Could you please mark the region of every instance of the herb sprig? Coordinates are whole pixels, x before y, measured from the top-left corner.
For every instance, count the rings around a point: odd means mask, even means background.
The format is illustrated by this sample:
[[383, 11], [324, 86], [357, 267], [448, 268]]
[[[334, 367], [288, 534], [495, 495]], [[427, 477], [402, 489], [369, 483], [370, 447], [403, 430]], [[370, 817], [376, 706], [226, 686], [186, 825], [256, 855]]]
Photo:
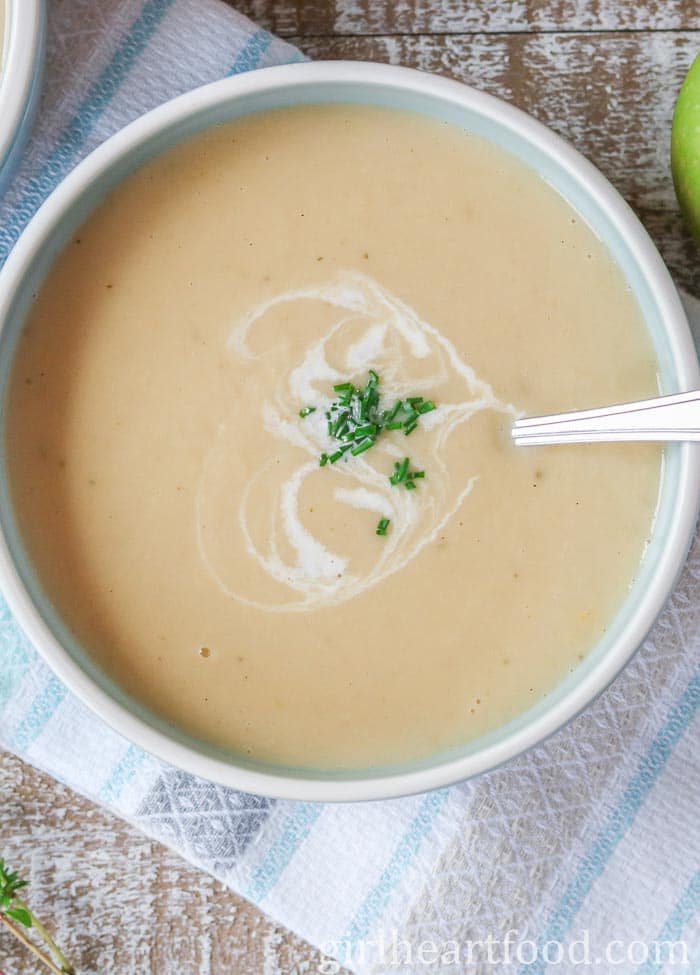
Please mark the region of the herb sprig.
[[[328, 436], [338, 443], [336, 449], [320, 454], [319, 465], [334, 464], [346, 455], [359, 456], [372, 447], [383, 431], [403, 431], [405, 436], [409, 436], [416, 428], [422, 416], [436, 409], [435, 403], [420, 396], [414, 396], [396, 399], [391, 408], [381, 408], [379, 386], [381, 377], [372, 368], [368, 372], [368, 379], [364, 387], [345, 382], [334, 384], [332, 392], [337, 394], [325, 412]], [[416, 481], [425, 477], [425, 471], [410, 471], [410, 458], [394, 464], [394, 472], [388, 478], [393, 487], [402, 484], [406, 490], [416, 490]], [[377, 525], [376, 534], [384, 536], [391, 521], [387, 518], [382, 518]], [[300, 408], [299, 415], [302, 420], [316, 411], [316, 407], [308, 405]]]
[[[28, 886], [28, 881], [21, 879], [16, 871], [10, 871], [4, 860], [0, 857], [0, 922], [9, 930], [55, 975], [75, 975], [75, 970], [42, 923], [19, 896], [17, 892]], [[37, 946], [25, 933], [24, 928], [34, 930], [42, 941], [47, 951]]]

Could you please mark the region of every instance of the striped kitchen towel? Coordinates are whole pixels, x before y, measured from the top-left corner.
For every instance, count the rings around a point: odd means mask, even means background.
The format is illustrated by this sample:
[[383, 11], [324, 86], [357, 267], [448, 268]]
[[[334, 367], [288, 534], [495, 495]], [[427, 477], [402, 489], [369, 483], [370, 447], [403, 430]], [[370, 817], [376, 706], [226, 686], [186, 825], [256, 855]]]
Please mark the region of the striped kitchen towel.
[[[333, 973], [338, 958], [359, 972], [575, 972], [585, 967], [621, 973], [700, 971], [700, 544], [696, 542], [676, 591], [646, 643], [618, 680], [581, 716], [538, 748], [471, 783], [413, 798], [351, 806], [274, 801], [221, 788], [168, 767], [120, 738], [72, 697], [43, 664], [0, 601], [0, 744], [174, 848], [326, 952], [318, 971]], [[129, 120], [175, 94], [228, 74], [300, 58], [299, 53], [215, 0], [54, 0], [49, 5], [48, 68], [40, 116], [21, 171], [0, 204], [0, 264], [40, 202], [79, 159]], [[689, 308], [700, 330], [700, 305]]]

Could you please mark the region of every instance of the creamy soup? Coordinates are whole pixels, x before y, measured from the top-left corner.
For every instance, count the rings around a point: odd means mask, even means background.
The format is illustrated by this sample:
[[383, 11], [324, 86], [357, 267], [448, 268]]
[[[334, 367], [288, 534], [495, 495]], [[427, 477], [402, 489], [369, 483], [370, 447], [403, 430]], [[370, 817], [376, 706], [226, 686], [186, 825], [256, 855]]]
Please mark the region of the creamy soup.
[[[33, 304], [17, 349], [7, 401], [6, 448], [16, 518], [42, 586], [77, 639], [121, 687], [159, 715], [201, 739], [265, 762], [337, 768], [410, 760], [458, 745], [510, 720], [551, 690], [602, 636], [634, 579], [654, 519], [662, 451], [650, 444], [515, 448], [509, 440], [514, 416], [580, 408], [656, 394], [656, 361], [638, 309], [615, 263], [582, 219], [536, 174], [495, 146], [449, 125], [381, 108], [337, 105], [303, 107], [254, 115], [205, 133], [143, 166], [103, 202], [60, 254]], [[417, 407], [433, 401], [406, 436], [410, 414], [400, 409], [401, 428], [366, 434], [371, 448], [320, 464], [339, 447], [325, 416], [348, 382], [364, 390], [369, 378], [380, 411], [412, 396]], [[409, 478], [389, 480], [407, 457]]]

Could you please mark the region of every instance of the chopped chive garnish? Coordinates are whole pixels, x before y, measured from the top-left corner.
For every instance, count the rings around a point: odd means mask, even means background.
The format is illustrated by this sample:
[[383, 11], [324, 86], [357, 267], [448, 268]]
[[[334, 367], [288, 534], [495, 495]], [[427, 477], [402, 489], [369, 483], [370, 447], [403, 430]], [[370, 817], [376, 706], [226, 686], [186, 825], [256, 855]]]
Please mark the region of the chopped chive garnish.
[[[349, 450], [352, 456], [358, 456], [369, 450], [384, 431], [403, 430], [405, 435], [409, 435], [417, 426], [421, 416], [436, 409], [435, 403], [420, 396], [411, 396], [395, 400], [391, 409], [381, 409], [380, 378], [375, 370], [369, 368], [367, 383], [357, 387], [350, 381], [333, 385], [333, 392], [338, 394], [324, 413], [329, 438], [336, 442], [335, 449], [330, 452], [323, 452], [319, 458], [319, 467], [337, 463]], [[415, 490], [417, 485], [414, 481], [425, 477], [425, 471], [409, 471], [410, 459], [406, 458], [394, 464], [394, 471], [388, 478], [392, 485], [403, 485], [408, 490]], [[316, 411], [316, 407], [308, 405], [300, 408], [299, 417], [304, 418]], [[377, 527], [377, 534], [385, 535], [389, 520], [382, 518]]]
[[376, 534], [382, 536], [386, 536], [387, 529], [390, 523], [390, 519], [384, 517], [379, 520], [376, 529]]
[[373, 446], [374, 442], [374, 438], [370, 437], [367, 437], [353, 448], [350, 453], [354, 456], [356, 456], [364, 452], [368, 449]]
[[389, 479], [392, 484], [400, 484], [406, 477], [410, 461], [408, 457], [405, 457], [401, 463], [397, 462], [394, 464], [395, 469], [394, 473]]
[[402, 401], [399, 399], [397, 399], [387, 417], [387, 421], [393, 421], [398, 413], [402, 406]]
[[342, 457], [352, 445], [351, 443], [345, 443], [328, 457], [329, 463], [334, 463]]
[[394, 473], [389, 476], [390, 483], [395, 486], [403, 483], [405, 488], [409, 490], [414, 490], [417, 486], [414, 482], [416, 478], [425, 478], [425, 471], [409, 471], [410, 462], [409, 458], [404, 458], [402, 462], [394, 462]]

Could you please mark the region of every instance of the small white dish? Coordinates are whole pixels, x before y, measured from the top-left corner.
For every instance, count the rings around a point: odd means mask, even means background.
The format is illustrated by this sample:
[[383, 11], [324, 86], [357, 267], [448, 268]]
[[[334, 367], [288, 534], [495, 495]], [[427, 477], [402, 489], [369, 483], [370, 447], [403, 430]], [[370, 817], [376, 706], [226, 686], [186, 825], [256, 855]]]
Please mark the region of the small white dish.
[[[495, 142], [533, 168], [571, 203], [607, 246], [620, 267], [642, 311], [657, 356], [661, 391], [666, 394], [700, 387], [700, 371], [685, 313], [667, 270], [648, 235], [626, 203], [597, 169], [546, 127], [512, 106], [461, 84], [413, 70], [368, 63], [336, 62], [296, 64], [250, 72], [189, 92], [133, 122], [93, 152], [55, 190], [29, 224], [0, 273], [0, 388], [4, 389], [16, 339], [32, 297], [59, 249], [109, 190], [147, 159], [205, 128], [253, 112], [275, 107], [321, 102], [361, 102], [416, 111], [461, 126]], [[360, 800], [384, 798], [442, 787], [491, 769], [546, 738], [582, 710], [615, 678], [639, 646], [661, 610], [684, 563], [695, 526], [700, 490], [700, 447], [685, 442], [667, 447], [656, 521], [637, 578], [602, 639], [571, 674], [526, 712], [484, 737], [430, 758], [398, 767], [327, 771], [273, 767], [219, 751], [164, 723], [111, 683], [61, 624], [34, 578], [12, 516], [2, 454], [0, 458], [0, 585], [18, 622], [58, 676], [78, 697], [120, 733], [161, 758], [192, 773], [246, 791], [301, 800]]]
[[4, 0], [4, 13], [0, 3], [0, 22], [3, 26], [0, 65], [0, 194], [6, 188], [17, 166], [30, 131], [39, 98], [42, 76], [45, 34], [45, 0]]

